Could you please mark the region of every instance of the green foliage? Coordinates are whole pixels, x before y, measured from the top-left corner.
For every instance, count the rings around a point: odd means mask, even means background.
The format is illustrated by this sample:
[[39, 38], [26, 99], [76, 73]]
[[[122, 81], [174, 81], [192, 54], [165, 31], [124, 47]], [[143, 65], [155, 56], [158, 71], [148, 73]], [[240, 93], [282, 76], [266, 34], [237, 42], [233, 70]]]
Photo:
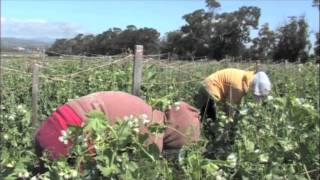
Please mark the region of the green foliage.
[[278, 60], [283, 59], [287, 59], [291, 62], [294, 62], [298, 60], [298, 58], [302, 61], [300, 62], [304, 62], [306, 61], [308, 57], [308, 53], [311, 46], [310, 42], [308, 39], [308, 25], [304, 17], [300, 17], [298, 18], [294, 16], [295, 17], [292, 17], [288, 23], [279, 28], [278, 33], [278, 42], [275, 49], [274, 58]]
[[133, 52], [136, 44], [144, 45], [145, 48], [144, 51], [149, 54], [158, 52], [158, 46], [160, 33], [156, 30], [152, 28], [141, 28], [137, 29], [134, 25], [129, 25], [126, 29], [122, 30], [119, 28], [112, 28], [102, 33], [95, 36], [93, 35], [89, 35], [79, 34], [73, 38], [69, 39], [57, 39], [52, 46], [48, 49], [47, 53], [48, 55], [71, 54], [81, 54], [91, 56], [96, 54], [105, 55], [112, 55], [124, 53]]
[[[47, 154], [37, 158], [34, 148], [34, 138], [35, 130], [31, 125], [30, 117], [31, 103], [31, 77], [24, 74], [5, 72], [2, 93], [0, 128], [0, 179], [25, 179], [33, 177], [41, 179], [176, 179], [297, 179], [316, 178], [319, 173], [319, 106], [319, 66], [311, 63], [301, 65], [262, 65], [262, 69], [267, 71], [273, 84], [273, 91], [271, 96], [261, 104], [256, 104], [253, 98], [249, 93], [239, 110], [240, 114], [237, 125], [233, 126], [234, 119], [230, 119], [219, 113], [219, 122], [213, 129], [219, 136], [212, 142], [202, 137], [200, 143], [186, 146], [179, 152], [176, 158], [165, 158], [154, 145], [149, 145], [145, 143], [147, 135], [138, 135], [137, 123], [127, 120], [123, 120], [111, 126], [102, 114], [96, 111], [88, 114], [89, 121], [82, 127], [70, 127], [65, 134], [65, 140], [72, 141], [74, 145], [70, 150], [70, 158], [61, 158], [56, 161], [50, 161]], [[252, 65], [205, 63], [185, 63], [176, 65], [181, 66], [178, 71], [160, 66], [144, 64], [142, 94], [144, 99], [158, 109], [163, 109], [169, 106], [175, 101], [184, 100], [192, 103], [192, 98], [198, 88], [200, 79], [219, 69], [232, 66], [244, 69]], [[107, 90], [119, 90], [129, 92], [131, 87], [132, 63], [120, 63], [70, 78], [65, 75], [66, 81], [56, 81], [44, 78], [40, 79], [40, 117], [42, 121], [60, 105], [70, 99], [79, 97], [93, 92]], [[49, 69], [41, 69], [42, 74], [49, 77], [58, 77], [104, 63], [97, 61], [85, 61], [82, 65], [75, 60], [63, 61], [56, 59], [49, 59]], [[25, 61], [17, 59], [6, 60], [6, 66], [27, 73], [28, 69]], [[148, 128], [153, 133], [161, 134], [165, 127], [158, 124], [151, 124]], [[39, 171], [40, 157], [44, 163], [48, 171]]]

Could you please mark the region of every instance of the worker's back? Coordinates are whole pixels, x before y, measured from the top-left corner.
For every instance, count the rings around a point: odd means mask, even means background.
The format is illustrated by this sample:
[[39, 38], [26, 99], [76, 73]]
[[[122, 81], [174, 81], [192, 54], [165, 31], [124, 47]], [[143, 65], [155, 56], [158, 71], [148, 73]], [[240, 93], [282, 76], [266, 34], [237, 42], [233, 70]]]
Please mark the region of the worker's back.
[[152, 107], [144, 101], [138, 97], [131, 95], [127, 93], [116, 91], [110, 91], [106, 92], [99, 92], [88, 95], [71, 101], [67, 103], [76, 113], [84, 121], [87, 113], [93, 110], [98, 110], [104, 113], [111, 124], [115, 123], [117, 119], [122, 119], [130, 115], [138, 118], [141, 114], [145, 114], [149, 120], [153, 120], [159, 123], [163, 123], [164, 117], [163, 113], [159, 111], [153, 111]]
[[234, 103], [240, 103], [242, 97], [248, 91], [249, 87], [250, 86], [254, 75], [254, 71], [246, 71], [238, 69], [231, 68], [227, 68], [216, 72], [207, 77], [204, 81], [204, 83], [207, 89], [211, 96], [213, 96], [217, 101], [221, 101], [226, 102], [226, 101]]

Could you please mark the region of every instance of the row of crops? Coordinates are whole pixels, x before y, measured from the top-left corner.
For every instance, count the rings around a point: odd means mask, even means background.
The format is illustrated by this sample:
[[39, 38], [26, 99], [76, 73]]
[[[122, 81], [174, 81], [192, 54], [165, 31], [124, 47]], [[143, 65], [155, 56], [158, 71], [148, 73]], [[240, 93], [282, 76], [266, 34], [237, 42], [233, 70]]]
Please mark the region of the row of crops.
[[[3, 68], [2, 74], [0, 134], [0, 179], [157, 179], [314, 179], [319, 178], [320, 167], [319, 146], [319, 65], [311, 63], [307, 64], [277, 64], [269, 65], [263, 64], [260, 68], [269, 74], [273, 85], [273, 93], [261, 104], [256, 104], [250, 94], [245, 98], [240, 109], [240, 115], [237, 125], [232, 129], [234, 121], [219, 113], [219, 121], [214, 130], [219, 135], [216, 139], [208, 141], [204, 136], [199, 143], [186, 146], [178, 153], [171, 155], [159, 153], [152, 145], [148, 146], [143, 143], [146, 137], [139, 136], [134, 130], [134, 125], [124, 120], [111, 128], [100, 113], [94, 112], [89, 115], [90, 121], [84, 128], [70, 128], [67, 134], [74, 142], [70, 158], [62, 158], [56, 161], [50, 161], [46, 153], [41, 157], [36, 156], [34, 141], [34, 134], [36, 130], [31, 124], [31, 114], [32, 60], [39, 59], [40, 69], [40, 79], [39, 122], [43, 121], [60, 105], [72, 99], [98, 91], [116, 90], [130, 92], [132, 87], [132, 56], [113, 63], [103, 60], [90, 59], [82, 61], [66, 57], [61, 59], [47, 57], [45, 61], [35, 57], [8, 57], [1, 58]], [[193, 98], [203, 78], [219, 69], [230, 67], [245, 69], [253, 65], [249, 63], [241, 64], [232, 63], [202, 62], [196, 63], [175, 61], [170, 63], [151, 59], [145, 60], [143, 71], [142, 96], [148, 103], [161, 110], [180, 100], [193, 104]], [[96, 153], [94, 157], [87, 150], [86, 141], [94, 141]], [[157, 134], [163, 132], [163, 127], [155, 126], [150, 127], [151, 131]], [[232, 143], [230, 143], [230, 134], [231, 130], [233, 135]]]

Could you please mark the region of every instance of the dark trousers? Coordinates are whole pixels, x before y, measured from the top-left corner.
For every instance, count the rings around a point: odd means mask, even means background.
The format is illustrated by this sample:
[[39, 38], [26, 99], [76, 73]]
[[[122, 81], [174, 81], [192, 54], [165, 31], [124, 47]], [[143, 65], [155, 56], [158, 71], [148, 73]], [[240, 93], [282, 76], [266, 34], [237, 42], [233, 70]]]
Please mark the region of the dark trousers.
[[216, 109], [216, 104], [213, 98], [202, 85], [199, 89], [197, 94], [195, 95], [194, 100], [196, 107], [200, 110], [201, 122], [204, 131], [204, 135], [210, 140], [212, 140], [213, 137], [214, 139], [214, 133], [213, 129], [214, 124], [217, 120]]

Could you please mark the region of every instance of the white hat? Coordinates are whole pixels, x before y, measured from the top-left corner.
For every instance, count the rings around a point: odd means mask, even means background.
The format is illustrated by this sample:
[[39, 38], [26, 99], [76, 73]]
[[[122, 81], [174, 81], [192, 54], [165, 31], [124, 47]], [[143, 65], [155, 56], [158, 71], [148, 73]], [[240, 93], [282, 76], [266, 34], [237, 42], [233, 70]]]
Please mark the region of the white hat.
[[272, 86], [270, 81], [266, 73], [262, 72], [259, 72], [255, 74], [253, 78], [253, 87], [254, 95], [259, 96], [265, 96], [269, 94], [271, 90], [271, 86]]

